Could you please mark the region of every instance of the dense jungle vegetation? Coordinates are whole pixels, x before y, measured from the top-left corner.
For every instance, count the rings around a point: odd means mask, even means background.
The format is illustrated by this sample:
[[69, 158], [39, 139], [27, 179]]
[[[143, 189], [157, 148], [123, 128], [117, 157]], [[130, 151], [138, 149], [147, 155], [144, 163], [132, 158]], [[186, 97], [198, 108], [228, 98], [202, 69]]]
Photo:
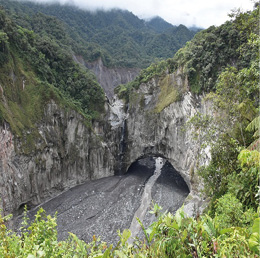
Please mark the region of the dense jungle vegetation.
[[188, 29], [184, 25], [174, 26], [157, 17], [151, 20], [146, 22], [128, 11], [117, 10], [92, 12], [79, 9], [75, 7], [66, 5], [44, 5], [34, 4], [28, 1], [22, 1], [0, 0], [0, 5], [2, 5], [13, 18], [17, 24], [44, 37], [49, 37], [59, 42], [59, 44], [69, 46], [75, 54], [83, 56], [86, 61], [94, 61], [101, 57], [105, 66], [130, 67], [143, 68], [148, 66], [157, 59], [163, 59], [173, 57], [174, 53], [193, 37], [196, 32]]
[[103, 110], [104, 96], [103, 91], [92, 74], [73, 62], [71, 52], [66, 48], [60, 47], [58, 43], [50, 38], [46, 37], [42, 37], [32, 31], [18, 25], [8, 16], [2, 7], [0, 10], [0, 72], [1, 97], [0, 108], [0, 121], [4, 120], [8, 121], [15, 132], [20, 135], [25, 128], [33, 128], [33, 124], [40, 118], [43, 111], [43, 107], [49, 100], [54, 99], [58, 102], [71, 106], [90, 118], [97, 118]]
[[[29, 226], [25, 211], [24, 223], [20, 234], [8, 230], [6, 226], [7, 217], [0, 217], [0, 257], [7, 257], [169, 257], [260, 257], [259, 211], [259, 199], [260, 195], [259, 184], [260, 161], [259, 112], [259, 7], [257, 3], [253, 11], [243, 13], [239, 11], [231, 13], [231, 20], [219, 27], [212, 27], [198, 33], [192, 41], [188, 42], [184, 48], [180, 49], [172, 59], [157, 63], [142, 71], [140, 75], [134, 82], [117, 88], [117, 92], [128, 101], [132, 91], [136, 90], [141, 84], [155, 77], [160, 78], [179, 68], [183, 70], [189, 81], [190, 89], [194, 94], [203, 93], [206, 100], [211, 101], [214, 109], [213, 116], [198, 114], [186, 124], [193, 128], [195, 138], [201, 142], [201, 149], [210, 145], [212, 159], [208, 166], [200, 167], [199, 174], [204, 183], [203, 195], [210, 200], [208, 207], [202, 215], [195, 213], [193, 218], [187, 217], [181, 209], [174, 215], [169, 213], [161, 214], [159, 206], [155, 205], [151, 211], [157, 216], [157, 220], [147, 228], [142, 227], [145, 236], [144, 239], [136, 239], [132, 245], [127, 242], [132, 232], [127, 229], [120, 233], [120, 240], [115, 247], [102, 242], [94, 235], [92, 243], [85, 243], [72, 233], [66, 241], [57, 241], [56, 217], [46, 216], [43, 210], [39, 210], [34, 221]], [[42, 102], [53, 98], [61, 102], [70, 100], [72, 95], [76, 94], [79, 105], [88, 114], [92, 115], [102, 109], [102, 105], [97, 106], [93, 103], [102, 103], [103, 99], [102, 91], [88, 73], [70, 61], [69, 53], [56, 45], [55, 41], [50, 38], [46, 41], [36, 33], [15, 24], [2, 8], [0, 14], [0, 66], [1, 72], [0, 83], [1, 87], [0, 118], [13, 123], [14, 128], [29, 126], [22, 122], [25, 118], [19, 110], [22, 108], [33, 122], [41, 111]], [[28, 98], [32, 98], [37, 108], [33, 110], [28, 103]], [[19, 112], [16, 118], [11, 117], [12, 112]], [[15, 74], [10, 82], [10, 70]], [[73, 84], [65, 84], [70, 79]], [[25, 90], [23, 90], [23, 78], [25, 82]], [[74, 85], [69, 89], [66, 85]], [[83, 84], [87, 79], [88, 85]], [[78, 88], [78, 92], [71, 92]], [[198, 162], [202, 156], [198, 156]]]

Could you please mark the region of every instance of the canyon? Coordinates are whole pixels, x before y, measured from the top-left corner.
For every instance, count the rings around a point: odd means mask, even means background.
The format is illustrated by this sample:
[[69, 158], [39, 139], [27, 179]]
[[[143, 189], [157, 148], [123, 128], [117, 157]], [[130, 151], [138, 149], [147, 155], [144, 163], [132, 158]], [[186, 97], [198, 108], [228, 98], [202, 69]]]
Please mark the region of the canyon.
[[[1, 209], [5, 215], [11, 213], [16, 216], [21, 214], [25, 205], [30, 209], [53, 198], [82, 183], [108, 177], [124, 175], [135, 161], [149, 157], [160, 157], [168, 161], [184, 180], [189, 188], [189, 194], [184, 203], [184, 209], [187, 214], [191, 215], [202, 210], [205, 204], [203, 199], [199, 196], [200, 184], [196, 171], [198, 165], [198, 156], [201, 151], [199, 141], [193, 139], [191, 128], [186, 128], [186, 123], [191, 117], [199, 112], [205, 114], [210, 113], [210, 106], [207, 102], [203, 102], [201, 96], [196, 96], [190, 93], [188, 88], [187, 79], [183, 77], [179, 70], [171, 74], [167, 74], [169, 87], [187, 88], [182, 94], [181, 99], [166, 106], [160, 112], [156, 111], [161, 90], [162, 79], [152, 78], [149, 82], [141, 84], [131, 97], [128, 103], [116, 96], [105, 103], [105, 111], [101, 117], [90, 125], [86, 123], [84, 117], [72, 109], [64, 109], [52, 100], [46, 105], [44, 111], [44, 115], [37, 125], [39, 136], [34, 143], [34, 148], [27, 153], [23, 152], [19, 138], [15, 137], [7, 122], [0, 128], [1, 134], [0, 142], [1, 148], [0, 168], [2, 172], [0, 176]], [[210, 153], [205, 153], [205, 160], [199, 161], [206, 163], [210, 158]]]

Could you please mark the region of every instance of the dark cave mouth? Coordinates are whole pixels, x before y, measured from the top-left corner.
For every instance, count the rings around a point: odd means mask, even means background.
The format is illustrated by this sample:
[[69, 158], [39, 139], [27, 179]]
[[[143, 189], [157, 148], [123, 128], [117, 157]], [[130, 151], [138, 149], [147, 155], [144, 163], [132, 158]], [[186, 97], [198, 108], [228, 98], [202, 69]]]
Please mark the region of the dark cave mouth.
[[[132, 163], [129, 167], [126, 173], [126, 174], [130, 174], [135, 173], [138, 177], [138, 173], [148, 173], [152, 176], [156, 168], [156, 164], [155, 159], [159, 157], [162, 158], [164, 164], [161, 170], [161, 174], [157, 180], [157, 184], [165, 184], [169, 186], [170, 187], [173, 183], [173, 187], [177, 186], [178, 187], [182, 188], [185, 192], [189, 193], [190, 191], [188, 186], [184, 179], [180, 174], [165, 157], [163, 157], [160, 155], [149, 155], [151, 156], [147, 156], [139, 158]], [[168, 178], [169, 180], [166, 179]]]

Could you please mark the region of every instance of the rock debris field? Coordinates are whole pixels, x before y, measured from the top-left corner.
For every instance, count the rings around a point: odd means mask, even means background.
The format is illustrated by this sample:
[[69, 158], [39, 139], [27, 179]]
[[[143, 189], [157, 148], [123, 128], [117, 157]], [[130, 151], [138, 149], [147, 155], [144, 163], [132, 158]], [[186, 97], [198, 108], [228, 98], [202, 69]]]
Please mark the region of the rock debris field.
[[[87, 241], [92, 241], [93, 235], [100, 236], [101, 240], [110, 243], [116, 243], [119, 239], [117, 232], [118, 230], [122, 231], [127, 228], [131, 229], [133, 237], [141, 235], [136, 216], [147, 226], [155, 219], [154, 215], [149, 213], [152, 203], [156, 203], [163, 207], [163, 211], [167, 210], [174, 213], [177, 209], [181, 207], [185, 199], [189, 193], [189, 189], [183, 179], [167, 161], [160, 158], [146, 158], [132, 164], [128, 171], [125, 175], [109, 177], [91, 181], [75, 187], [46, 202], [40, 206], [33, 209], [28, 212], [29, 219], [33, 219], [39, 207], [43, 207], [47, 214], [54, 215], [57, 211], [57, 226], [59, 240], [65, 240], [68, 236], [68, 232], [74, 233], [81, 239]], [[21, 221], [21, 217], [18, 217], [16, 223], [17, 228]]]

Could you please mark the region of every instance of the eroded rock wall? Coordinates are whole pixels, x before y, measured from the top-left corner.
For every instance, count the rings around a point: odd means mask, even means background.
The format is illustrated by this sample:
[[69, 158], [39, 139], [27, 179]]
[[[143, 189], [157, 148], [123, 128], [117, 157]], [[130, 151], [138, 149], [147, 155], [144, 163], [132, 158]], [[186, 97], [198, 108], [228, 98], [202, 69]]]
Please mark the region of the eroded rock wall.
[[[157, 107], [161, 90], [161, 79], [152, 79], [151, 81], [140, 86], [140, 87], [131, 98], [126, 118], [127, 142], [127, 146], [124, 157], [125, 170], [130, 166], [130, 164], [141, 157], [153, 155], [163, 157], [169, 160], [173, 167], [179, 172], [186, 182], [190, 190], [189, 202], [187, 202], [187, 208], [185, 211], [192, 215], [193, 209], [199, 209], [203, 203], [199, 196], [202, 185], [196, 173], [197, 168], [201, 165], [207, 163], [210, 159], [210, 152], [203, 153], [204, 158], [199, 160], [199, 154], [202, 154], [200, 139], [195, 140], [193, 134], [193, 128], [187, 126], [187, 121], [197, 113], [208, 114], [211, 112], [211, 103], [202, 101], [202, 96], [196, 96], [190, 93], [188, 90], [182, 91], [180, 99], [170, 104], [158, 113]], [[170, 87], [184, 87], [187, 83], [185, 78], [181, 78], [181, 74], [175, 73], [175, 79], [171, 81]]]
[[[190, 189], [192, 198], [188, 205], [199, 205], [200, 200], [198, 196], [199, 189], [201, 185], [196, 175], [196, 168], [198, 164], [198, 155], [200, 151], [200, 143], [193, 139], [191, 130], [185, 127], [187, 120], [198, 112], [205, 114], [210, 112], [210, 104], [201, 102], [201, 97], [192, 95], [188, 90], [187, 81], [178, 70], [176, 74], [166, 75], [171, 77], [168, 87], [177, 87], [178, 90], [185, 86], [185, 90], [181, 90], [181, 97], [172, 103], [167, 104], [159, 113], [157, 107], [162, 89], [160, 79], [153, 79], [142, 85], [132, 95], [127, 105], [116, 97], [105, 104], [105, 113], [99, 121], [93, 122], [91, 126], [87, 125], [85, 119], [79, 114], [72, 110], [59, 107], [55, 102], [48, 103], [45, 108], [44, 115], [37, 125], [39, 137], [34, 141], [35, 148], [30, 152], [26, 154], [22, 151], [21, 143], [12, 133], [7, 123], [0, 127], [0, 190], [1, 198], [0, 205], [5, 214], [12, 213], [17, 214], [24, 204], [37, 205], [69, 188], [88, 180], [96, 179], [126, 172], [130, 165], [135, 161], [146, 156], [160, 156], [168, 159], [173, 166], [183, 177]], [[210, 158], [209, 154], [205, 161]]]
[[117, 143], [120, 137], [120, 132], [115, 129], [113, 134], [110, 133], [111, 129], [109, 124], [105, 122], [95, 123], [92, 128], [87, 125], [83, 117], [72, 110], [66, 111], [53, 102], [46, 106], [43, 117], [38, 125], [39, 136], [35, 141], [35, 149], [30, 153], [25, 155], [22, 150], [21, 142], [13, 135], [7, 123], [0, 130], [0, 187], [1, 199], [0, 204], [5, 214], [12, 213], [17, 213], [22, 204], [26, 204], [34, 206], [58, 194], [63, 191], [83, 182], [87, 180], [95, 179], [110, 176], [114, 174], [117, 158], [118, 148]]
[[121, 84], [125, 84], [135, 79], [139, 73], [140, 72], [140, 68], [123, 68], [117, 67], [111, 68], [105, 67], [100, 57], [97, 61], [90, 63], [85, 62], [82, 57], [74, 57], [74, 59], [78, 62], [82, 64], [92, 71], [96, 76], [98, 81], [104, 90], [104, 91], [109, 99], [112, 99], [114, 95], [114, 90], [117, 86]]

